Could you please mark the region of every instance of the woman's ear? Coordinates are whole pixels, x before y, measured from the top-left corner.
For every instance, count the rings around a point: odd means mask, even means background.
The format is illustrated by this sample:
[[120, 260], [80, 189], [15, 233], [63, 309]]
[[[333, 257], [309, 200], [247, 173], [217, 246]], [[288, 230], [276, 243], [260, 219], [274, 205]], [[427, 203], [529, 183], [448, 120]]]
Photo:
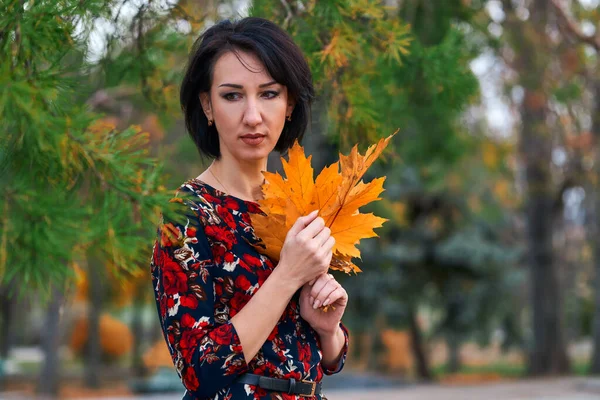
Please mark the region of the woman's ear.
[[201, 93], [200, 93], [199, 97], [202, 108], [204, 113], [209, 121], [213, 120], [212, 116], [212, 112], [210, 98], [209, 93], [205, 92]]
[[286, 110], [286, 117], [291, 117], [293, 110], [295, 106], [295, 102], [294, 101], [290, 99], [288, 102], [288, 104]]

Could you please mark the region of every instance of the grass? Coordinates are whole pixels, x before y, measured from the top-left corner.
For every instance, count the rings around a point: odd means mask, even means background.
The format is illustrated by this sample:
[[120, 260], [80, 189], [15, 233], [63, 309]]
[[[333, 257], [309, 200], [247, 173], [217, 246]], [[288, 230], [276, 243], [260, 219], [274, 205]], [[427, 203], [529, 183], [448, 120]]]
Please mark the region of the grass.
[[[503, 378], [510, 379], [514, 379], [524, 377], [527, 375], [527, 370], [525, 365], [519, 364], [497, 363], [480, 366], [463, 366], [458, 372], [458, 374], [469, 375], [480, 375], [495, 374]], [[577, 376], [587, 376], [589, 369], [589, 362], [576, 362], [571, 365], [571, 374]], [[436, 379], [452, 376], [447, 370], [446, 365], [439, 365], [432, 368], [432, 371]]]
[[[526, 367], [518, 364], [498, 363], [479, 366], [470, 366], [466, 365], [461, 367], [457, 374], [473, 375], [480, 374], [496, 374], [504, 378], [518, 378], [526, 375]], [[445, 365], [440, 365], [433, 368], [433, 373], [436, 379], [447, 377], [453, 374], [448, 372]]]

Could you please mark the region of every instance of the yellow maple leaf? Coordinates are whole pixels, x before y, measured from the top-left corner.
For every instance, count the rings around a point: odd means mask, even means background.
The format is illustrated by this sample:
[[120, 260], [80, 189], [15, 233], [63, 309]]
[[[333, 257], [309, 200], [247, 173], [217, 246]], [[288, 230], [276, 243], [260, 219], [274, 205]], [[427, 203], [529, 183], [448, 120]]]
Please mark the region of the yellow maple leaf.
[[336, 219], [330, 226], [331, 234], [336, 240], [333, 250], [335, 252], [353, 257], [360, 257], [360, 251], [354, 246], [363, 238], [368, 238], [377, 236], [373, 229], [381, 226], [387, 219], [381, 218], [371, 214], [359, 214], [339, 216]]
[[335, 163], [330, 166], [323, 169], [316, 180], [316, 186], [319, 188], [314, 193], [312, 201], [316, 210], [317, 209], [322, 210], [333, 207], [337, 199], [337, 192], [342, 182], [342, 177], [339, 173], [339, 163]]
[[279, 260], [279, 255], [284, 243], [285, 237], [289, 228], [286, 227], [284, 215], [273, 214], [264, 216], [259, 214], [252, 214], [251, 216], [252, 222], [255, 232], [261, 239], [261, 247], [259, 247], [259, 251], [274, 260]]
[[319, 214], [325, 221], [336, 241], [330, 268], [348, 273], [362, 272], [351, 260], [361, 255], [356, 246], [361, 239], [378, 236], [373, 230], [382, 226], [386, 219], [370, 214], [360, 214], [359, 208], [376, 200], [380, 200], [379, 196], [384, 190], [383, 185], [385, 177], [377, 178], [366, 184], [361, 180], [367, 170], [384, 150], [395, 133], [368, 148], [364, 156], [359, 154], [357, 145], [353, 148], [348, 156], [340, 155], [340, 161], [324, 168], [315, 180], [310, 162], [312, 156], [306, 157], [303, 148], [297, 143], [290, 149], [288, 160], [282, 160], [285, 178], [277, 173], [263, 172], [266, 181], [262, 188], [264, 198], [258, 202], [264, 215], [252, 213], [251, 217], [255, 233], [260, 240], [256, 247], [262, 253], [277, 261], [288, 231], [298, 217], [309, 214], [312, 210], [319, 210]]

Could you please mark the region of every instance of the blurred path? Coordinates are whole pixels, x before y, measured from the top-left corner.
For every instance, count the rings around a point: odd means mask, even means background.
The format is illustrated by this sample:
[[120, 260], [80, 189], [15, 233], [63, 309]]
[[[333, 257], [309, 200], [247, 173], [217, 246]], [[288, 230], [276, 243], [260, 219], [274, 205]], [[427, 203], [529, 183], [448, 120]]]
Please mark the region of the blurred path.
[[328, 400], [373, 400], [377, 399], [394, 400], [600, 400], [600, 379], [572, 378], [560, 378], [556, 379], [533, 380], [472, 386], [439, 386], [435, 385], [429, 386], [420, 385], [410, 386], [399, 389], [372, 389], [364, 391], [328, 391]]
[[[327, 400], [600, 400], [600, 378], [560, 378], [552, 379], [531, 380], [472, 386], [409, 385], [392, 389], [375, 388], [369, 389], [364, 388], [343, 390], [339, 389], [327, 389]], [[94, 400], [181, 400], [181, 394], [158, 394], [145, 396], [127, 397], [111, 397], [95, 398]], [[6, 393], [0, 393], [0, 399], [22, 400], [26, 398]], [[84, 400], [93, 400], [89, 397]]]

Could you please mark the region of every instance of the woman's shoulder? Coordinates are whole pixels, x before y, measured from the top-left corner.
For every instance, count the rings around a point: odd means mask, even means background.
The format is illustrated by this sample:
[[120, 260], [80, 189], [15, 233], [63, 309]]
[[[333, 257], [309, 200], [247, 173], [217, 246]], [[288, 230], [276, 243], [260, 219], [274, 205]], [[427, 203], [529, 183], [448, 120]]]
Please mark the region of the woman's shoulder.
[[222, 199], [218, 195], [211, 186], [196, 178], [192, 178], [182, 183], [176, 191], [175, 195], [175, 199], [181, 199], [179, 200], [172, 200], [178, 202], [182, 202], [189, 205], [194, 204], [205, 209], [214, 209], [217, 205], [222, 203]]
[[217, 210], [221, 213], [226, 210], [238, 214], [247, 212], [251, 214], [262, 212], [258, 203], [241, 199], [223, 192], [200, 179], [196, 178], [192, 178], [184, 182], [177, 191], [177, 197], [184, 197], [188, 200], [197, 202], [197, 205], [202, 207], [206, 210], [215, 211]]

